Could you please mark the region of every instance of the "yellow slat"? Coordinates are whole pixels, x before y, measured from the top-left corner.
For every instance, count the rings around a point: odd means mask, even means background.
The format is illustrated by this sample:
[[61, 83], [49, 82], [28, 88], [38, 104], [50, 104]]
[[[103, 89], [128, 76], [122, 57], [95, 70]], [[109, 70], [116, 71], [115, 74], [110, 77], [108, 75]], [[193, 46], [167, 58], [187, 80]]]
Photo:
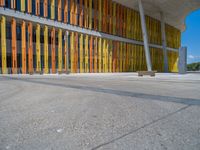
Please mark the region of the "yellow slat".
[[62, 29], [59, 29], [58, 32], [58, 72], [62, 72], [63, 71], [62, 58], [62, 50], [63, 52], [62, 47]]
[[1, 51], [2, 55], [1, 53], [2, 57], [2, 74], [7, 74], [7, 63], [6, 48], [6, 19], [3, 15], [1, 18]]
[[80, 43], [80, 73], [84, 73], [84, 62], [83, 59], [84, 61], [83, 55], [84, 57], [83, 52], [83, 34], [80, 35], [80, 41], [79, 39]]
[[45, 26], [44, 29], [44, 73], [47, 74], [49, 73], [48, 58], [48, 26]]
[[88, 73], [89, 73], [89, 53], [88, 55], [89, 50], [88, 46], [89, 42], [89, 37], [87, 34], [85, 37], [85, 72]]
[[41, 54], [40, 39], [40, 26], [38, 23], [36, 26], [36, 72], [40, 73], [41, 71]]
[[98, 40], [98, 72], [101, 73], [102, 71], [102, 40], [100, 37]]

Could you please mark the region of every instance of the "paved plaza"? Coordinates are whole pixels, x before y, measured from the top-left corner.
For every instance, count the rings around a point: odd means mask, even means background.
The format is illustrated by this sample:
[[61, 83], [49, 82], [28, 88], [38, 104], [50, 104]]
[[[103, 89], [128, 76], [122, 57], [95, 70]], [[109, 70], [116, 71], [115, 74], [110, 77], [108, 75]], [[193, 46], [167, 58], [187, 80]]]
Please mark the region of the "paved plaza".
[[191, 73], [186, 75], [170, 74], [157, 74], [156, 78], [148, 77], [138, 77], [136, 73], [123, 73], [119, 74], [81, 74], [59, 75], [0, 75], [0, 150], [73, 150], [97, 150], [121, 149], [150, 150], [200, 150], [200, 73]]

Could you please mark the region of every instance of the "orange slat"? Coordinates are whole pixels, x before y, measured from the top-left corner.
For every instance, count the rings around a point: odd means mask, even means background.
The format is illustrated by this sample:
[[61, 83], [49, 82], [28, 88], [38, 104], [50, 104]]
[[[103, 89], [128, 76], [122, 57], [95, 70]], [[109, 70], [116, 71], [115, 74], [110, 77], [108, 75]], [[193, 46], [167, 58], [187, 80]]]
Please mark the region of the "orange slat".
[[44, 0], [43, 4], [44, 16], [44, 17], [48, 17], [48, 0]]
[[68, 21], [68, 0], [64, 0], [64, 23], [67, 23]]
[[120, 8], [119, 4], [116, 4], [116, 35], [119, 35], [119, 25], [120, 21], [118, 20], [120, 16]]
[[94, 12], [93, 10], [94, 14], [94, 30], [97, 30], [98, 28], [97, 23], [98, 25], [97, 18], [97, 14], [98, 4], [98, 0], [94, 0], [93, 3], [94, 1]]
[[62, 21], [62, 4], [61, 0], [58, 0], [58, 21]]
[[89, 3], [88, 0], [84, 0], [84, 24], [85, 28], [88, 28], [89, 15], [88, 6]]
[[21, 37], [22, 47], [21, 45], [22, 51], [22, 74], [26, 74], [26, 25], [25, 21], [22, 21], [21, 30]]
[[116, 72], [117, 58], [117, 52], [116, 54], [117, 50], [116, 52], [117, 45], [117, 42], [115, 41], [113, 41], [113, 72]]
[[32, 27], [32, 23], [30, 21], [28, 24], [28, 71], [31, 75], [34, 71], [33, 68], [33, 49], [32, 34], [32, 29], [33, 31]]
[[40, 14], [40, 0], [35, 0], [35, 10], [36, 16], [39, 16]]
[[73, 24], [73, 20], [74, 8], [74, 0], [70, 0], [70, 24]]
[[122, 36], [123, 24], [123, 7], [124, 6], [120, 5], [120, 21], [119, 28], [120, 34], [118, 35]]
[[78, 25], [78, 19], [77, 21], [78, 11], [78, 4], [77, 0], [75, 1], [74, 10], [74, 25]]
[[82, 27], [83, 27], [83, 0], [80, 0], [79, 3], [79, 11], [80, 15], [79, 20], [79, 26]]
[[13, 74], [17, 74], [17, 51], [16, 36], [16, 20], [14, 19], [13, 18], [11, 22], [12, 36], [12, 72]]
[[5, 0], [0, 0], [0, 6], [5, 6]]
[[113, 4], [112, 0], [110, 0], [109, 5], [109, 32], [111, 35], [113, 30], [112, 29], [113, 26], [112, 25], [113, 11], [113, 7], [112, 2]]
[[27, 11], [28, 13], [32, 13], [32, 0], [27, 0]]
[[54, 27], [51, 31], [51, 49], [52, 63], [52, 72], [53, 74], [56, 73], [56, 64], [55, 51], [55, 29]]
[[97, 41], [98, 43], [97, 39], [98, 40], [96, 36], [94, 39], [94, 73], [97, 73], [97, 69], [98, 57], [98, 47], [97, 44], [98, 46]]

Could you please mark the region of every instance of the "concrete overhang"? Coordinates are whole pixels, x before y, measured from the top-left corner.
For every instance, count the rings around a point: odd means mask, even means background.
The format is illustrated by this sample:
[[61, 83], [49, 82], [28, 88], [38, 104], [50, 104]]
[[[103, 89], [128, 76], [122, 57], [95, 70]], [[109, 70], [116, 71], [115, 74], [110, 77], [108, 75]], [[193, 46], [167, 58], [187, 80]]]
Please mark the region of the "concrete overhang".
[[[185, 26], [185, 19], [189, 13], [199, 8], [200, 8], [200, 0], [142, 0], [144, 9], [145, 10], [145, 14], [156, 19], [160, 20], [160, 14], [161, 12], [164, 14], [166, 23], [179, 29], [182, 31], [184, 31], [186, 27]], [[116, 2], [133, 9], [136, 10], [138, 10], [138, 5], [137, 0], [113, 0]]]

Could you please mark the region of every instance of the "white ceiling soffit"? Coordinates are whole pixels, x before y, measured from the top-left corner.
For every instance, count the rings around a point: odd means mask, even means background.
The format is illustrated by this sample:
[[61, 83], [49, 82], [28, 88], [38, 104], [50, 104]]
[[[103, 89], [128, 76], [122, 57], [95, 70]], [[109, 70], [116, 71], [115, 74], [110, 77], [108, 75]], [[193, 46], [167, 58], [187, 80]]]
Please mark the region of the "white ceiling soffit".
[[[185, 19], [189, 13], [195, 10], [200, 8], [200, 0], [142, 0], [144, 9], [146, 14], [150, 16], [159, 20], [160, 20], [160, 12], [163, 12], [165, 16], [165, 22], [183, 31], [185, 30]], [[135, 9], [133, 10], [138, 10], [138, 5], [137, 0], [112, 0], [114, 1], [130, 8]]]

